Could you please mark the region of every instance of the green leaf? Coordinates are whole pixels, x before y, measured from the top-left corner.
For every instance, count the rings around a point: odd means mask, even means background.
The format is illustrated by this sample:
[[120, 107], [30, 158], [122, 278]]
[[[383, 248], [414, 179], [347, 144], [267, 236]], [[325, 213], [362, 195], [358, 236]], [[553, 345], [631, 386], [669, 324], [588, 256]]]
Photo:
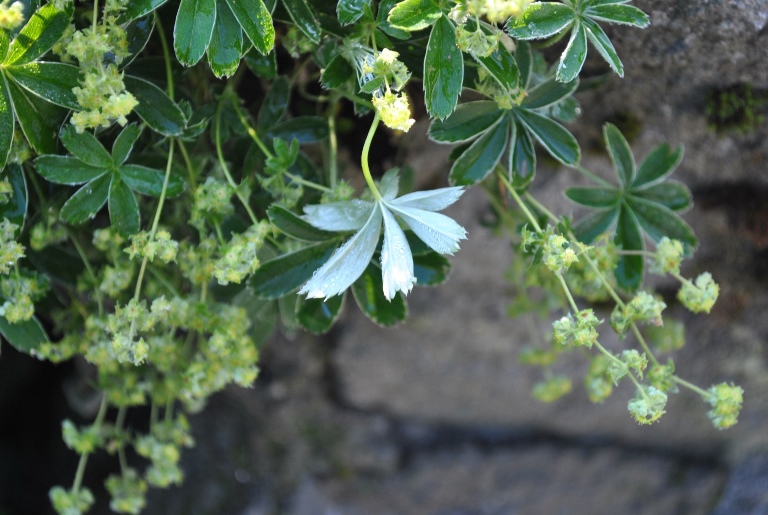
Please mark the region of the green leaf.
[[184, 114], [177, 104], [162, 90], [151, 82], [132, 76], [125, 75], [124, 80], [127, 90], [131, 92], [140, 103], [134, 109], [138, 115], [152, 130], [166, 136], [176, 136], [182, 133], [186, 125], [186, 119]]
[[60, 132], [60, 139], [67, 150], [75, 157], [88, 165], [98, 168], [111, 168], [114, 164], [111, 156], [93, 134], [89, 132], [78, 133], [73, 125], [66, 125]]
[[538, 2], [530, 5], [522, 15], [508, 20], [505, 29], [508, 34], [514, 38], [523, 40], [548, 38], [562, 31], [574, 21], [575, 13], [572, 8], [561, 3], [551, 2]]
[[414, 263], [414, 274], [417, 280], [416, 286], [432, 286], [441, 284], [446, 281], [451, 268], [450, 261], [445, 257], [431, 250], [428, 254], [414, 255], [413, 259]]
[[572, 134], [559, 124], [546, 117], [535, 112], [524, 109], [515, 109], [515, 114], [522, 123], [555, 159], [565, 164], [573, 164], [577, 163], [580, 157], [580, 149], [578, 143]]
[[587, 37], [592, 43], [604, 59], [610, 66], [613, 71], [622, 78], [624, 74], [623, 66], [617, 54], [613, 45], [603, 30], [598, 24], [587, 18], [582, 20], [582, 24], [586, 32]]
[[510, 121], [509, 169], [512, 171], [512, 183], [515, 188], [526, 188], [534, 178], [536, 169], [536, 158], [534, 146], [532, 139], [528, 131], [519, 123], [514, 120]]
[[451, 115], [444, 120], [434, 120], [431, 124], [429, 130], [429, 137], [436, 142], [445, 143], [457, 143], [471, 140], [487, 130], [501, 119], [505, 112], [493, 101], [477, 101], [459, 105]]
[[111, 156], [114, 163], [119, 166], [125, 162], [129, 156], [133, 148], [133, 146], [141, 134], [142, 128], [136, 124], [133, 123], [126, 126], [116, 138], [112, 148]]
[[318, 116], [300, 116], [279, 123], [273, 126], [267, 133], [267, 138], [279, 138], [288, 141], [296, 139], [302, 144], [320, 141], [328, 136], [328, 123], [326, 118]]
[[87, 165], [75, 157], [51, 155], [44, 155], [39, 157], [34, 161], [37, 172], [48, 181], [59, 184], [72, 185], [82, 184], [90, 181], [107, 173], [108, 169], [101, 167]]
[[692, 204], [692, 196], [688, 188], [680, 182], [671, 180], [638, 190], [633, 188], [631, 191], [632, 196], [637, 197], [660, 204], [674, 211], [681, 211], [690, 208]]
[[587, 244], [592, 243], [597, 237], [613, 228], [616, 223], [620, 211], [619, 207], [615, 209], [601, 210], [586, 216], [573, 226], [573, 230], [579, 240]]
[[297, 251], [283, 255], [261, 264], [251, 277], [249, 283], [258, 297], [266, 299], [276, 299], [296, 289], [309, 280], [315, 271], [321, 267], [332, 255], [336, 245], [336, 241], [328, 241], [309, 246]]
[[215, 76], [219, 78], [231, 76], [237, 71], [243, 51], [243, 34], [239, 23], [224, 0], [216, 0], [217, 17], [210, 43], [208, 47], [208, 62]]
[[174, 51], [179, 62], [186, 66], [191, 66], [197, 63], [203, 56], [211, 41], [217, 14], [216, 9], [216, 0], [181, 0], [174, 27]]
[[[627, 206], [622, 206], [618, 219], [614, 241], [620, 249], [630, 251], [639, 251], [644, 250], [644, 242], [638, 220]], [[644, 268], [644, 258], [640, 255], [623, 255], [620, 260], [615, 272], [615, 276], [619, 286], [625, 289], [635, 291], [640, 284], [642, 280]]]
[[339, 88], [348, 82], [352, 78], [356, 75], [354, 70], [347, 60], [340, 55], [335, 55], [331, 60], [326, 68], [322, 70], [321, 78], [321, 82], [324, 88], [329, 89]]
[[7, 82], [4, 76], [0, 73], [0, 171], [5, 167], [11, 149], [15, 127], [11, 98], [7, 86]]
[[29, 354], [36, 349], [43, 343], [47, 342], [48, 338], [39, 320], [35, 317], [29, 320], [12, 324], [8, 322], [4, 316], [0, 315], [0, 332], [9, 344], [19, 351], [24, 353]]
[[20, 66], [7, 67], [5, 71], [14, 81], [37, 96], [57, 105], [71, 109], [81, 109], [76, 97], [71, 89], [80, 86], [80, 68], [69, 64], [49, 62], [33, 62]]
[[417, 31], [426, 28], [442, 17], [442, 11], [438, 3], [433, 0], [404, 0], [396, 5], [389, 13], [388, 18], [389, 23], [394, 27], [409, 31]]
[[10, 43], [10, 37], [8, 31], [0, 30], [0, 63], [4, 62], [6, 56], [8, 52]]
[[432, 29], [427, 46], [424, 63], [424, 86], [426, 107], [430, 116], [440, 119], [444, 119], [450, 115], [456, 106], [462, 87], [464, 68], [461, 50], [456, 46], [456, 39], [453, 24], [444, 16], [438, 19]]
[[526, 91], [527, 94], [521, 105], [528, 109], [536, 109], [546, 107], [556, 103], [573, 94], [578, 87], [579, 81], [575, 80], [566, 83], [560, 82], [554, 79], [549, 79]]
[[154, 30], [155, 20], [155, 16], [146, 16], [145, 18], [133, 20], [125, 26], [126, 38], [128, 45], [126, 50], [127, 55], [119, 65], [120, 69], [124, 69], [130, 65], [145, 48]]
[[636, 7], [620, 3], [613, 3], [588, 7], [585, 14], [592, 18], [613, 23], [632, 25], [639, 28], [646, 28], [650, 23], [648, 16], [642, 11]]
[[60, 214], [61, 219], [70, 224], [80, 224], [94, 217], [101, 209], [107, 201], [109, 193], [111, 178], [111, 174], [105, 174], [87, 183], [83, 186], [71, 197], [65, 203], [62, 207]]
[[167, 2], [167, 0], [131, 0], [126, 6], [119, 18], [117, 23], [122, 24], [146, 15], [150, 13]]
[[400, 0], [382, 0], [379, 4], [377, 15], [377, 22], [378, 28], [388, 35], [397, 39], [404, 40], [409, 39], [410, 35], [408, 31], [393, 27], [388, 18], [390, 12], [398, 2]]
[[267, 9], [262, 0], [226, 0], [230, 8], [237, 19], [246, 35], [260, 53], [267, 54], [274, 46], [275, 36], [275, 32], [270, 13]]
[[521, 88], [528, 90], [530, 79], [533, 73], [533, 68], [534, 58], [531, 46], [527, 41], [522, 40], [517, 42], [517, 46], [515, 50], [515, 60], [518, 66], [520, 73]]
[[[161, 171], [134, 164], [120, 165], [119, 172], [120, 176], [125, 183], [133, 190], [144, 195], [159, 197], [161, 193], [165, 174]], [[185, 181], [178, 176], [170, 173], [166, 193], [167, 197], [173, 197], [178, 195], [185, 189]]]
[[603, 208], [616, 207], [620, 201], [622, 196], [620, 191], [614, 188], [592, 187], [575, 187], [566, 189], [565, 195], [574, 202], [581, 205], [598, 209]]
[[489, 57], [473, 56], [497, 81], [502, 87], [508, 91], [513, 91], [519, 88], [520, 80], [520, 74], [513, 56], [501, 45], [499, 50], [495, 51]]
[[365, 6], [370, 4], [370, 0], [338, 0], [336, 12], [339, 22], [343, 25], [348, 25], [355, 22], [363, 15]]
[[571, 37], [567, 46], [561, 57], [556, 74], [556, 80], [563, 82], [571, 82], [576, 78], [581, 70], [586, 59], [587, 51], [587, 38], [586, 31], [582, 24], [577, 22], [574, 26], [572, 32]]
[[638, 167], [635, 179], [632, 185], [634, 190], [647, 187], [658, 184], [669, 176], [679, 164], [683, 157], [683, 147], [680, 146], [673, 150], [666, 144], [662, 144], [651, 152]]
[[353, 295], [360, 309], [370, 320], [379, 325], [387, 327], [393, 326], [405, 320], [407, 316], [407, 307], [403, 295], [398, 291], [391, 302], [386, 300], [383, 291], [383, 283], [380, 269], [371, 263], [358, 280], [353, 283], [352, 288]]
[[35, 12], [11, 44], [4, 63], [6, 66], [13, 65], [22, 65], [37, 59], [47, 52], [61, 37], [70, 24], [73, 12], [72, 6], [62, 11], [57, 9], [53, 3], [47, 3]]
[[621, 185], [626, 188], [633, 184], [635, 172], [635, 165], [634, 158], [628, 143], [617, 127], [611, 124], [606, 124], [603, 129], [603, 133], [609, 155], [614, 165], [617, 176]]
[[315, 298], [307, 299], [297, 295], [296, 316], [299, 323], [304, 329], [314, 334], [324, 334], [331, 328], [338, 318], [341, 313], [341, 309], [343, 305], [344, 295], [337, 295], [325, 301]]
[[482, 180], [494, 169], [505, 149], [508, 136], [508, 123], [498, 123], [479, 138], [456, 160], [450, 172], [450, 182], [455, 185], [471, 185]]
[[294, 23], [308, 39], [314, 43], [320, 43], [322, 35], [322, 30], [318, 21], [312, 10], [305, 0], [283, 0], [283, 3], [291, 19]]
[[256, 75], [263, 78], [272, 79], [277, 76], [277, 71], [276, 56], [274, 50], [266, 54], [261, 54], [252, 47], [245, 55], [244, 59], [249, 69]]
[[14, 163], [8, 165], [4, 170], [0, 171], [0, 179], [7, 179], [12, 188], [12, 195], [5, 204], [0, 204], [0, 220], [7, 218], [10, 222], [19, 226], [19, 228], [23, 228], [27, 213], [28, 205], [28, 192], [26, 180], [24, 173], [20, 165]]
[[286, 77], [281, 76], [273, 81], [264, 99], [257, 116], [256, 123], [256, 131], [263, 132], [277, 124], [284, 114], [290, 99], [291, 89], [290, 83]]
[[140, 230], [140, 216], [138, 204], [135, 197], [128, 186], [117, 175], [113, 175], [109, 188], [108, 207], [112, 227], [116, 229], [121, 235], [128, 236], [134, 234]]
[[337, 234], [330, 232], [321, 230], [316, 228], [294, 213], [287, 209], [274, 203], [268, 210], [268, 215], [272, 223], [279, 231], [287, 236], [301, 241], [310, 242], [319, 242], [337, 238]]
[[636, 197], [627, 197], [627, 203], [642, 228], [649, 237], [657, 243], [664, 236], [682, 241], [686, 245], [688, 252], [698, 246], [698, 241], [692, 228], [670, 209], [654, 202]]
[[39, 154], [54, 153], [57, 149], [57, 135], [67, 113], [64, 109], [47, 102], [42, 102], [28, 92], [12, 82], [8, 82], [8, 88], [10, 92], [16, 117], [27, 140], [34, 151]]

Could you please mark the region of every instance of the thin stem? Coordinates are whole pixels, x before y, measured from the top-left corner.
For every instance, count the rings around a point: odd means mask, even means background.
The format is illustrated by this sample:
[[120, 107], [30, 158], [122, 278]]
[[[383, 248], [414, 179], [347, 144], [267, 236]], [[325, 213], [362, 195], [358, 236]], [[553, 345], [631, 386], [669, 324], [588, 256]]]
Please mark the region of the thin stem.
[[687, 388], [699, 394], [706, 399], [712, 395], [705, 390], [675, 375], [671, 379], [678, 384]]
[[545, 206], [536, 199], [528, 191], [524, 195], [525, 199], [529, 202], [538, 210], [548, 217], [552, 222], [557, 223], [560, 219], [556, 216]]
[[[82, 484], [85, 470], [90, 453], [86, 452], [81, 455], [79, 460], [77, 469], [73, 483], [72, 492], [78, 492]], [[97, 430], [101, 427], [106, 415], [108, 404], [106, 395], [103, 395], [99, 409], [93, 425]]]
[[[121, 471], [124, 475], [128, 467], [125, 452], [123, 442], [121, 441], [119, 445], [117, 450]], [[122, 431], [127, 410], [127, 406], [120, 406], [116, 418], [115, 427], [118, 433]]]
[[639, 329], [635, 322], [631, 322], [631, 326], [633, 333], [643, 349], [646, 354], [657, 367], [660, 363], [655, 356], [646, 342]]
[[579, 164], [571, 166], [576, 170], [593, 181], [601, 185], [606, 187], [615, 188], [615, 185], [614, 185], [585, 168]]
[[[70, 239], [84, 264], [87, 272], [94, 284], [96, 286], [97, 278], [85, 251], [76, 237], [76, 236], [69, 231], [67, 231]], [[97, 287], [95, 287], [94, 292], [97, 301], [99, 316], [103, 316], [104, 311], [102, 291]]]
[[189, 154], [183, 141], [177, 140], [177, 144], [181, 153], [187, 169], [188, 174], [192, 192], [194, 192], [197, 187], [196, 182], [196, 171], [191, 161]]
[[538, 223], [536, 219], [533, 215], [520, 197], [517, 193], [512, 185], [508, 179], [501, 173], [498, 174], [498, 176], [509, 192], [510, 194], [519, 206], [524, 213], [535, 229], [537, 233], [541, 233], [542, 230]]
[[[250, 125], [239, 105], [237, 105], [236, 101], [233, 101], [234, 108], [242, 125], [246, 128], [247, 133], [267, 158], [273, 158], [274, 156], [258, 135], [258, 134]], [[217, 125], [218, 123], [218, 113], [217, 111]]]
[[556, 277], [557, 277], [568, 300], [570, 306], [574, 313], [575, 314], [579, 312], [578, 306], [577, 305], [564, 278], [562, 274], [558, 273], [555, 273]]
[[361, 158], [361, 164], [364, 177], [369, 188], [373, 194], [376, 200], [381, 200], [381, 195], [373, 180], [370, 170], [368, 160], [371, 143], [380, 119], [378, 112], [376, 113], [363, 146]]
[[181, 297], [180, 293], [168, 280], [165, 275], [159, 272], [153, 267], [148, 267], [148, 270], [152, 276], [168, 290], [172, 294], [176, 297]]
[[[258, 223], [258, 221], [242, 192], [237, 186], [232, 177], [224, 159], [221, 142], [220, 130], [221, 120], [221, 110], [222, 104], [220, 103], [217, 109], [216, 115], [215, 134], [215, 144], [219, 163], [226, 178], [229, 184], [244, 207], [254, 225]], [[249, 128], [249, 135], [252, 131], [255, 136], [255, 131]]]
[[337, 141], [335, 116], [333, 110], [337, 104], [334, 101], [329, 108], [330, 114], [328, 117], [329, 137], [329, 183], [331, 188], [336, 187], [338, 179], [337, 148]]
[[296, 183], [322, 192], [329, 193], [333, 191], [332, 189], [310, 181], [308, 181], [300, 177], [286, 171], [283, 174]]
[[160, 18], [155, 10], [155, 23], [160, 40], [163, 53], [166, 75], [168, 96], [173, 100], [174, 96], [174, 84], [172, 72], [170, 51]]

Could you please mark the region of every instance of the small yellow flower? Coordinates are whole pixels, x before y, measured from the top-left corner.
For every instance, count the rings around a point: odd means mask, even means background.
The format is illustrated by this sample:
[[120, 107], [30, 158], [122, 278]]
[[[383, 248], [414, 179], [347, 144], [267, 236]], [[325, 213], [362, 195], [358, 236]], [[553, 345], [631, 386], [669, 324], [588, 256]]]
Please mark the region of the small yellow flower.
[[407, 132], [416, 121], [410, 117], [410, 110], [407, 97], [402, 93], [396, 95], [389, 90], [382, 96], [373, 96], [373, 102], [374, 106], [378, 112], [384, 124], [393, 129]]

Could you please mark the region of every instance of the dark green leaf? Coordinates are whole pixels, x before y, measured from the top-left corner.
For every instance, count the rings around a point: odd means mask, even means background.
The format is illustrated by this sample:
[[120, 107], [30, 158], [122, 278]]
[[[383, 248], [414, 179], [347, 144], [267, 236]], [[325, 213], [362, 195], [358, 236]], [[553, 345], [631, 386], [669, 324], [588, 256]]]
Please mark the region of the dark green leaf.
[[613, 23], [632, 25], [640, 28], [644, 28], [648, 26], [650, 22], [648, 16], [638, 8], [630, 5], [614, 3], [589, 7], [585, 14], [592, 18]]
[[336, 234], [318, 229], [313, 226], [289, 210], [281, 206], [273, 204], [268, 210], [268, 215], [273, 225], [281, 232], [287, 236], [301, 241], [310, 242], [318, 242], [325, 241], [336, 238]]
[[416, 286], [432, 286], [442, 284], [447, 278], [451, 268], [450, 261], [445, 257], [433, 251], [422, 255], [413, 256], [414, 266], [414, 274], [417, 280]]
[[28, 142], [34, 151], [39, 154], [54, 153], [57, 149], [57, 137], [59, 129], [67, 114], [64, 109], [47, 102], [41, 101], [36, 97], [12, 82], [8, 82], [8, 88], [10, 92], [16, 117]]
[[277, 71], [276, 56], [274, 50], [266, 54], [261, 54], [252, 47], [246, 54], [244, 59], [249, 69], [257, 76], [269, 79], [275, 78], [277, 75]]
[[230, 8], [237, 19], [248, 38], [259, 52], [266, 55], [274, 47], [275, 33], [270, 14], [262, 0], [226, 0]]
[[[122, 180], [133, 190], [142, 194], [157, 197], [161, 194], [165, 175], [164, 172], [138, 165], [130, 164], [120, 166], [119, 171]], [[166, 192], [166, 196], [171, 197], [177, 196], [184, 190], [185, 184], [183, 180], [178, 176], [170, 173]]]
[[251, 277], [249, 283], [253, 288], [256, 295], [265, 299], [276, 299], [299, 287], [311, 278], [314, 272], [318, 269], [328, 260], [335, 249], [336, 241], [329, 241], [316, 244], [288, 254], [283, 255], [261, 264]]
[[125, 9], [118, 20], [118, 23], [122, 24], [137, 18], [139, 18], [148, 14], [155, 10], [168, 1], [166, 0], [130, 0], [127, 4]]
[[104, 174], [81, 187], [62, 207], [60, 214], [61, 219], [70, 224], [80, 224], [94, 217], [101, 209], [107, 201], [109, 193], [111, 178], [111, 174]]
[[533, 65], [534, 58], [531, 46], [527, 41], [522, 40], [517, 43], [515, 51], [515, 60], [518, 66], [520, 73], [521, 88], [528, 90], [530, 79], [533, 73]]
[[211, 40], [216, 19], [216, 0], [181, 0], [174, 25], [174, 49], [178, 61], [185, 66], [192, 66], [200, 60], [208, 47]]
[[388, 19], [389, 14], [392, 9], [398, 2], [398, 0], [382, 0], [379, 4], [377, 16], [377, 20], [378, 28], [388, 35], [397, 39], [404, 40], [408, 39], [411, 36], [409, 32], [392, 26]]
[[80, 71], [78, 67], [69, 64], [48, 62], [33, 62], [22, 66], [15, 66], [6, 68], [6, 72], [15, 82], [36, 95], [54, 104], [71, 109], [81, 109], [76, 97], [71, 89], [79, 86]]
[[429, 26], [442, 16], [442, 11], [438, 3], [433, 0], [404, 0], [396, 5], [389, 13], [388, 18], [389, 23], [394, 27], [409, 31], [417, 31], [425, 28]]
[[208, 51], [208, 62], [215, 76], [219, 78], [232, 76], [237, 70], [243, 52], [243, 36], [241, 27], [225, 0], [216, 0], [217, 17]]
[[0, 64], [4, 61], [8, 51], [9, 50], [10, 38], [8, 31], [2, 30], [0, 33]]
[[628, 143], [617, 127], [611, 124], [606, 124], [603, 129], [603, 133], [607, 149], [610, 157], [614, 165], [620, 184], [626, 188], [632, 185], [635, 174], [635, 162]]
[[5, 167], [12, 145], [15, 126], [11, 99], [6, 80], [3, 74], [0, 74], [0, 171]]
[[355, 22], [363, 15], [365, 6], [370, 4], [370, 0], [338, 0], [337, 7], [337, 16], [341, 25], [348, 25]]
[[508, 123], [498, 123], [475, 141], [455, 162], [450, 173], [450, 182], [455, 185], [471, 185], [482, 180], [494, 169], [506, 147], [508, 135]]
[[301, 327], [313, 334], [324, 334], [330, 329], [339, 317], [345, 296], [343, 295], [338, 295], [328, 299], [327, 301], [315, 298], [307, 299], [297, 296], [297, 305], [296, 317]]
[[278, 123], [271, 128], [267, 133], [267, 137], [272, 138], [278, 138], [289, 141], [297, 139], [301, 144], [315, 142], [323, 139], [328, 136], [328, 122], [324, 117], [316, 116], [301, 116]]
[[510, 124], [509, 167], [512, 173], [512, 184], [517, 189], [525, 189], [534, 178], [536, 169], [536, 158], [534, 146], [532, 139], [528, 131], [523, 128], [517, 121], [511, 119]]
[[511, 92], [519, 88], [520, 80], [520, 74], [513, 56], [509, 53], [503, 45], [500, 45], [500, 49], [494, 52], [488, 57], [473, 56], [496, 80], [505, 90]]
[[638, 167], [635, 179], [632, 185], [633, 189], [637, 189], [646, 187], [657, 184], [669, 176], [681, 162], [683, 155], [683, 147], [681, 146], [673, 150], [666, 144], [662, 144], [645, 157], [642, 163]]
[[30, 354], [42, 344], [49, 340], [39, 320], [35, 316], [31, 320], [10, 324], [4, 316], [0, 315], [0, 332], [9, 344], [22, 353]]
[[140, 230], [140, 216], [138, 204], [133, 194], [128, 186], [117, 176], [113, 176], [109, 187], [108, 206], [111, 224], [114, 229], [124, 236], [128, 236], [134, 234]]
[[292, 20], [308, 39], [315, 43], [320, 43], [322, 35], [322, 30], [318, 21], [314, 13], [305, 0], [283, 0], [283, 4], [288, 12]]
[[8, 165], [4, 170], [0, 172], [0, 179], [6, 179], [11, 184], [12, 190], [11, 196], [5, 204], [0, 204], [0, 220], [7, 218], [10, 222], [19, 226], [19, 230], [23, 228], [28, 208], [28, 192], [25, 175], [20, 165], [14, 163]]
[[[621, 207], [619, 216], [614, 241], [621, 250], [632, 251], [639, 251], [644, 250], [644, 242], [639, 222], [630, 209], [625, 206]], [[615, 276], [619, 286], [625, 289], [635, 291], [640, 284], [642, 280], [644, 269], [644, 258], [640, 255], [622, 255], [615, 272]]]
[[374, 323], [387, 327], [393, 326], [405, 320], [407, 316], [407, 307], [403, 296], [399, 291], [390, 303], [384, 296], [381, 270], [371, 263], [362, 275], [352, 286], [353, 295], [362, 312]]
[[267, 130], [277, 124], [284, 114], [290, 99], [291, 88], [288, 79], [282, 76], [273, 81], [264, 99], [256, 119], [256, 130], [262, 132]]
[[548, 38], [562, 31], [575, 20], [575, 12], [569, 6], [555, 2], [538, 2], [530, 5], [522, 15], [508, 20], [505, 29], [508, 34], [514, 38], [523, 40]]
[[135, 109], [139, 117], [153, 130], [165, 136], [175, 136], [181, 134], [186, 124], [186, 119], [184, 114], [176, 103], [162, 90], [150, 82], [140, 78], [126, 75], [124, 79], [127, 90], [131, 92], [139, 102]]
[[627, 202], [642, 228], [651, 239], [657, 242], [664, 236], [682, 241], [686, 245], [688, 252], [698, 246], [698, 241], [692, 228], [670, 209], [654, 202], [636, 197], [628, 197]]
[[641, 189], [631, 189], [632, 196], [655, 202], [675, 211], [687, 210], [692, 204], [692, 197], [688, 188], [683, 184], [679, 182], [670, 180]]
[[572, 94], [576, 91], [579, 81], [575, 80], [565, 83], [552, 79], [548, 79], [527, 91], [527, 94], [521, 105], [528, 109], [536, 109], [549, 106], [558, 102]]
[[106, 174], [109, 170], [102, 167], [98, 167], [87, 165], [75, 157], [51, 155], [44, 155], [39, 157], [35, 161], [35, 167], [38, 173], [48, 181], [59, 184], [72, 185], [82, 184], [89, 181]]
[[324, 88], [329, 89], [339, 88], [356, 75], [354, 70], [347, 60], [340, 55], [337, 55], [332, 58], [327, 67], [322, 71], [321, 82]]
[[53, 3], [47, 3], [35, 12], [20, 32], [12, 42], [5, 60], [5, 65], [22, 65], [37, 59], [47, 52], [61, 37], [64, 32], [69, 26], [73, 12], [72, 6], [62, 11], [58, 10]]
[[588, 244], [592, 243], [597, 237], [613, 228], [616, 222], [621, 209], [614, 209], [602, 210], [591, 214], [582, 219], [574, 225], [573, 230], [579, 240]]
[[143, 18], [131, 21], [125, 28], [126, 38], [128, 42], [127, 55], [119, 65], [120, 69], [124, 69], [132, 63], [136, 58], [145, 48], [154, 29], [155, 21], [155, 16], [147, 16]]
[[477, 101], [459, 105], [453, 113], [444, 121], [434, 120], [431, 124], [429, 130], [429, 137], [435, 141], [443, 143], [456, 143], [471, 140], [487, 130], [504, 116], [505, 111], [501, 110], [494, 101]]
[[587, 51], [587, 37], [585, 28], [581, 23], [577, 22], [573, 27], [571, 37], [567, 46], [561, 57], [556, 74], [556, 80], [563, 82], [571, 82], [576, 78], [581, 70], [586, 59]]
[[135, 143], [141, 134], [142, 128], [136, 124], [129, 124], [120, 133], [113, 144], [111, 156], [114, 163], [119, 166], [125, 162], [129, 156]]
[[581, 20], [586, 33], [587, 37], [592, 43], [607, 63], [610, 65], [611, 69], [621, 77], [623, 77], [624, 71], [623, 66], [611, 42], [605, 33], [599, 25], [587, 18]]
[[524, 109], [518, 109], [514, 111], [518, 118], [523, 124], [555, 159], [565, 164], [573, 164], [577, 163], [580, 157], [580, 149], [576, 140], [572, 134], [559, 124], [546, 117], [535, 112]]
[[438, 19], [432, 29], [427, 46], [424, 63], [424, 86], [426, 107], [430, 116], [440, 119], [444, 119], [450, 115], [456, 106], [462, 86], [464, 67], [461, 50], [456, 46], [456, 38], [453, 25], [444, 15]]
[[79, 275], [84, 271], [83, 259], [78, 255], [74, 249], [69, 249], [59, 245], [54, 244], [47, 246], [40, 251], [35, 251], [30, 248], [26, 248], [26, 256], [37, 271], [44, 274], [45, 276], [53, 281], [66, 284], [74, 287], [77, 283]]
[[88, 165], [98, 168], [111, 168], [114, 164], [111, 156], [92, 133], [85, 131], [81, 133], [77, 132], [74, 126], [66, 125], [60, 132], [60, 139], [67, 150], [75, 157]]
[[565, 190], [565, 195], [574, 202], [581, 205], [594, 208], [602, 208], [615, 207], [621, 199], [621, 192], [614, 188], [592, 187], [572, 187]]

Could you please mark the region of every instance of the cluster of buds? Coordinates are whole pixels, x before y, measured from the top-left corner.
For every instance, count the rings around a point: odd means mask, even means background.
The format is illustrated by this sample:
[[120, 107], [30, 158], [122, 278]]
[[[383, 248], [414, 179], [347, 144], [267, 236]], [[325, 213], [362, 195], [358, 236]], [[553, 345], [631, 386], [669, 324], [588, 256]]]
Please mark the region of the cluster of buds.
[[705, 397], [705, 401], [713, 407], [707, 414], [714, 426], [719, 429], [725, 429], [731, 427], [737, 423], [743, 400], [743, 390], [741, 387], [731, 384], [722, 383], [711, 387], [708, 391], [709, 395]]
[[621, 337], [625, 336], [632, 323], [637, 322], [641, 322], [650, 324], [654, 326], [659, 326], [663, 325], [663, 321], [661, 313], [667, 306], [660, 298], [655, 297], [647, 292], [641, 291], [628, 303], [624, 305], [616, 305], [611, 315], [611, 324], [614, 329]]
[[171, 239], [170, 233], [166, 230], [156, 230], [154, 235], [146, 231], [141, 231], [131, 236], [130, 235], [131, 243], [124, 251], [129, 254], [131, 259], [138, 257], [145, 258], [151, 262], [157, 257], [165, 263], [175, 261], [179, 245], [177, 241]]
[[719, 292], [719, 287], [708, 271], [699, 275], [694, 282], [686, 280], [679, 291], [677, 297], [686, 308], [695, 313], [709, 313], [718, 298]]
[[597, 342], [598, 334], [595, 327], [602, 322], [597, 319], [592, 309], [586, 309], [578, 312], [575, 317], [569, 313], [553, 323], [553, 339], [556, 344], [582, 346], [589, 348]]
[[653, 386], [642, 386], [637, 392], [636, 396], [628, 404], [628, 410], [637, 423], [644, 425], [648, 425], [654, 423], [664, 414], [667, 400], [667, 394]]

